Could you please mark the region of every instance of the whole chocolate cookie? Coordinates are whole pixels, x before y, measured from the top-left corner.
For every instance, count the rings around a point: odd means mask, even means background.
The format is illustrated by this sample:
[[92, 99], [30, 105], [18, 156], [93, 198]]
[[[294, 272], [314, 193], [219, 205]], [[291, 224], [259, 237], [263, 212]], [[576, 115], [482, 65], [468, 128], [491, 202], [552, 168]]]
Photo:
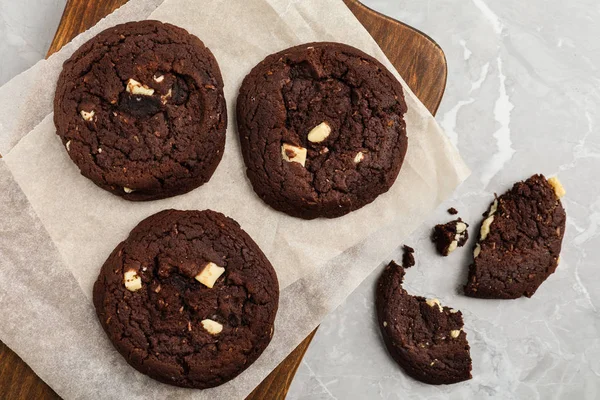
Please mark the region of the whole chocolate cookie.
[[308, 219], [320, 217], [340, 217], [369, 203], [392, 186], [400, 170], [407, 148], [406, 126], [403, 116], [407, 110], [401, 84], [381, 63], [358, 49], [339, 43], [310, 43], [291, 48], [269, 56], [255, 67], [243, 81], [237, 102], [237, 119], [240, 141], [249, 179], [256, 193], [273, 208], [293, 216]]
[[209, 180], [223, 155], [227, 115], [221, 74], [215, 58], [199, 39], [183, 29], [156, 21], [142, 21], [122, 24], [105, 30], [83, 45], [64, 64], [57, 86], [54, 102], [54, 123], [68, 153], [83, 175], [102, 188], [130, 200], [153, 200], [185, 193], [201, 185]]
[[260, 355], [270, 342], [278, 306], [279, 290], [277, 276], [272, 266], [253, 240], [233, 220], [213, 211], [186, 211], [166, 210], [147, 218], [134, 228], [127, 239], [118, 245], [103, 266], [94, 287], [93, 298], [98, 317], [109, 338], [128, 363], [141, 372], [161, 382], [183, 387], [204, 388], [214, 387], [230, 380], [250, 366]]
[[514, 184], [513, 188], [495, 200], [490, 207], [481, 226], [479, 238], [474, 250], [474, 260], [469, 269], [468, 281], [464, 289], [467, 296], [482, 298], [512, 299], [524, 296], [531, 297], [537, 289], [555, 270], [558, 264], [567, 216], [559, 198], [564, 195], [564, 189], [556, 178], [547, 179], [542, 175], [534, 175], [525, 181]]
[[437, 299], [428, 299], [408, 294], [402, 287], [405, 270], [392, 261], [386, 268], [377, 283], [376, 304], [379, 326], [386, 346], [393, 359], [413, 378], [429, 384], [449, 384], [471, 379], [471, 365], [470, 348], [463, 330], [463, 320], [461, 312], [441, 305]]

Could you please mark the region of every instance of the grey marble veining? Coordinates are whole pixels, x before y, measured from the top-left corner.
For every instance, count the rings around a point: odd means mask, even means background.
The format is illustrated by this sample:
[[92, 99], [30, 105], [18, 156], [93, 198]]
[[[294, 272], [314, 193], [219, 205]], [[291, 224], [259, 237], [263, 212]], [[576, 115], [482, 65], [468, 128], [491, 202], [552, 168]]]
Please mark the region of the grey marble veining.
[[[445, 49], [449, 70], [447, 89], [437, 118], [474, 172], [453, 197], [405, 242], [416, 249], [417, 265], [407, 272], [406, 287], [410, 293], [433, 297], [463, 311], [474, 364], [472, 381], [450, 386], [426, 386], [407, 377], [391, 360], [382, 345], [374, 313], [373, 285], [381, 270], [381, 265], [346, 301], [322, 323], [292, 384], [288, 399], [462, 399], [466, 398], [533, 399], [600, 399], [600, 270], [596, 251], [600, 246], [600, 186], [595, 178], [600, 167], [599, 105], [600, 101], [600, 47], [596, 44], [599, 34], [600, 6], [597, 1], [519, 0], [454, 0], [364, 0], [365, 4], [428, 33]], [[466, 298], [460, 294], [460, 286], [465, 280], [472, 242], [446, 259], [436, 256], [428, 237], [431, 225], [451, 219], [444, 209], [453, 205], [471, 226], [471, 235], [495, 192], [503, 192], [514, 182], [537, 172], [559, 176], [568, 192], [564, 202], [568, 218], [560, 266], [531, 299], [488, 301]], [[0, 0], [0, 85], [43, 57], [53, 36], [66, 0]], [[381, 261], [401, 257], [399, 252], [381, 255]]]

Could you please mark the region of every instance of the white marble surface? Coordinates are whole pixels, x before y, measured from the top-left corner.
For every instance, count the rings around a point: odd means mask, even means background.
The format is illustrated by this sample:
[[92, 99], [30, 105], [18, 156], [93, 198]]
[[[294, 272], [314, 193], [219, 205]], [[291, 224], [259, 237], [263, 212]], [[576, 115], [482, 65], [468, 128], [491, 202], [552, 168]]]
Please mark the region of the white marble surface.
[[[362, 399], [463, 398], [600, 399], [600, 272], [596, 250], [600, 245], [600, 185], [596, 184], [595, 171], [600, 170], [599, 104], [600, 100], [600, 51], [598, 47], [600, 8], [597, 1], [519, 0], [476, 0], [452, 1], [364, 0], [365, 4], [416, 27], [433, 37], [445, 51], [450, 71], [446, 92], [437, 118], [474, 172], [451, 200], [405, 242], [417, 248], [417, 265], [407, 273], [406, 286], [411, 293], [440, 298], [443, 303], [463, 310], [474, 363], [474, 380], [448, 387], [428, 387], [407, 377], [389, 358], [382, 345], [374, 317], [373, 290], [380, 266], [344, 303], [323, 322], [292, 384], [288, 399]], [[560, 266], [533, 298], [510, 301], [488, 301], [469, 299], [460, 294], [459, 286], [465, 280], [469, 251], [458, 251], [445, 260], [435, 256], [428, 238], [431, 225], [450, 219], [444, 209], [455, 205], [464, 219], [476, 226], [494, 192], [503, 192], [511, 183], [535, 173], [558, 174], [569, 192], [564, 200], [568, 220]], [[44, 56], [58, 23], [66, 0], [0, 0], [0, 85]], [[390, 255], [381, 254], [382, 259], [399, 258], [399, 251]]]
[[0, 86], [19, 73], [28, 68], [44, 57], [53, 38], [67, 0], [0, 0]]

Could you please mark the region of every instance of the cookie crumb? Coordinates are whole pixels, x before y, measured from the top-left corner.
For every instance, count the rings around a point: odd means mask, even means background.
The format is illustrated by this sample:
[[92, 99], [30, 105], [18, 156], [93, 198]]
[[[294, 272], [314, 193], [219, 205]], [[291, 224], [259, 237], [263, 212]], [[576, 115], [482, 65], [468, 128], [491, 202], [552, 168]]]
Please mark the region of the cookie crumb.
[[412, 247], [405, 245], [403, 247], [402, 266], [405, 268], [409, 268], [415, 265], [414, 250]]
[[454, 215], [458, 214], [458, 210], [457, 210], [453, 207], [452, 207], [447, 210], [447, 211], [449, 214]]
[[457, 220], [451, 221], [445, 224], [439, 224], [435, 226], [431, 237], [436, 246], [437, 251], [443, 256], [447, 256], [457, 248], [464, 246], [468, 239], [468, 233], [467, 229], [469, 225], [459, 218]]

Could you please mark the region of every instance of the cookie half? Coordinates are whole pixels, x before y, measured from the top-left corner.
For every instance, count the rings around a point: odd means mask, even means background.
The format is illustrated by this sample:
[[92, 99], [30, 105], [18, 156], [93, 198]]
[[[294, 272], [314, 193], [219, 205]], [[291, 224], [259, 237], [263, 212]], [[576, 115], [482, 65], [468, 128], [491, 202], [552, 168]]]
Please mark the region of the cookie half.
[[209, 181], [223, 155], [227, 119], [222, 77], [216, 60], [208, 48], [196, 37], [181, 28], [156, 21], [140, 21], [127, 23], [107, 29], [83, 45], [65, 62], [58, 81], [54, 102], [54, 122], [65, 149], [82, 174], [100, 187], [128, 200], [153, 200], [185, 193]]
[[297, 46], [269, 56], [257, 65], [243, 81], [237, 101], [237, 115], [238, 131], [248, 176], [256, 193], [270, 206], [293, 216], [308, 219], [320, 217], [338, 217], [360, 208], [374, 200], [392, 186], [401, 168], [407, 148], [407, 140], [404, 116], [407, 110], [401, 84], [379, 61], [359, 50], [343, 44], [321, 42]]
[[543, 175], [535, 175], [525, 181], [516, 183], [512, 188], [493, 202], [481, 225], [479, 238], [474, 250], [474, 260], [469, 269], [468, 281], [464, 288], [466, 296], [482, 298], [512, 299], [524, 296], [531, 297], [542, 283], [554, 272], [558, 264], [567, 216], [560, 200], [565, 191], [556, 178], [551, 178], [549, 182]]
[[279, 288], [275, 271], [255, 242], [233, 220], [213, 211], [186, 211], [166, 210], [147, 218], [134, 228], [127, 239], [118, 245], [103, 266], [94, 287], [93, 300], [99, 320], [114, 346], [133, 367], [159, 381], [177, 386], [203, 389], [220, 385], [232, 379], [251, 365], [260, 355], [272, 339], [275, 316], [278, 308]]
[[410, 295], [402, 287], [405, 269], [392, 261], [386, 268], [378, 281], [376, 297], [376, 304], [379, 326], [386, 346], [393, 359], [413, 378], [429, 384], [449, 384], [471, 379], [471, 368], [470, 348], [466, 338], [466, 334], [462, 329], [464, 324], [461, 312], [441, 305], [437, 299], [427, 299], [423, 297]]

